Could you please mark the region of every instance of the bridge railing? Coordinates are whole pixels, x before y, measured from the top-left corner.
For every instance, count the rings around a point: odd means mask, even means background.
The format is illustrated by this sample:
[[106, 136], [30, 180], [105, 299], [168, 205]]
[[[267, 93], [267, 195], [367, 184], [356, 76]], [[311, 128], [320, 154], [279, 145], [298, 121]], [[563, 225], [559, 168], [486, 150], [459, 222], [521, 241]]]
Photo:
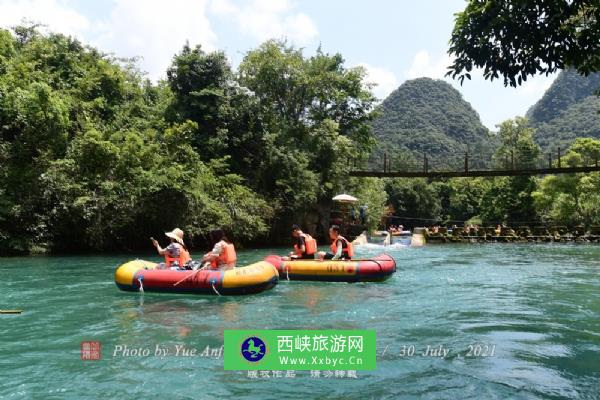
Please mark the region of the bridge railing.
[[482, 159], [480, 154], [468, 152], [452, 155], [441, 160], [432, 160], [425, 152], [420, 162], [413, 157], [407, 157], [405, 152], [396, 156], [392, 153], [384, 152], [380, 159], [372, 159], [362, 167], [353, 166], [351, 175], [360, 176], [492, 176], [537, 175], [535, 174], [581, 172], [590, 172], [599, 170], [600, 161], [598, 155], [585, 163], [576, 167], [566, 165], [560, 146], [555, 151], [536, 155], [515, 157], [513, 153], [508, 153], [492, 159]]

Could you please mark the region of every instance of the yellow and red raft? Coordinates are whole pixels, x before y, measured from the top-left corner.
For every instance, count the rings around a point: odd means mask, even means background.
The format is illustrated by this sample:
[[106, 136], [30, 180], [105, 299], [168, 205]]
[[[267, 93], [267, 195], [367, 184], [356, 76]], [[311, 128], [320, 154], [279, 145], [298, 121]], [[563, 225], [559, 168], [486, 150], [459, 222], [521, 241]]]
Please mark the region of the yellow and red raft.
[[394, 258], [389, 255], [384, 253], [370, 259], [366, 259], [343, 261], [323, 260], [325, 261], [311, 260], [290, 260], [286, 257], [272, 255], [265, 258], [265, 261], [274, 266], [277, 270], [282, 279], [295, 280], [323, 281], [346, 282], [381, 281], [388, 279], [396, 270], [396, 264]]
[[156, 268], [158, 264], [141, 260], [133, 260], [118, 267], [115, 272], [115, 283], [123, 291], [137, 291], [198, 294], [213, 295], [244, 295], [258, 293], [273, 288], [278, 282], [278, 272], [271, 264], [263, 261], [246, 266], [225, 271], [217, 270], [206, 270], [194, 271], [190, 270], [180, 271], [161, 269]]

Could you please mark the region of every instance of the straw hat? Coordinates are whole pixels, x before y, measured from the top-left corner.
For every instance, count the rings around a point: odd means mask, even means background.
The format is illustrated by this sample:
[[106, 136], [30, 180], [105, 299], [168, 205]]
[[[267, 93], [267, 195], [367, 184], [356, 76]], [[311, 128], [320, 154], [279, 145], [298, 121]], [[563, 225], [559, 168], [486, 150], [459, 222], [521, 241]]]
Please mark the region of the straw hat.
[[164, 233], [166, 236], [175, 240], [181, 244], [183, 245], [184, 243], [183, 241], [184, 233], [181, 229], [177, 228], [176, 227], [173, 231]]

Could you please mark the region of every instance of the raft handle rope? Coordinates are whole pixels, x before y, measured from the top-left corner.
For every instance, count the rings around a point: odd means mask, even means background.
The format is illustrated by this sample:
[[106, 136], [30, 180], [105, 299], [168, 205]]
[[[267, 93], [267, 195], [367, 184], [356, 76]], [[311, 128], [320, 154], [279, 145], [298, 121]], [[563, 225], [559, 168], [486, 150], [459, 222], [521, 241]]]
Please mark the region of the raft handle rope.
[[[392, 259], [394, 263], [394, 270], [395, 272], [397, 268], [397, 264], [394, 258], [389, 254], [385, 252], [383, 254], [389, 257], [390, 257], [391, 261]], [[375, 261], [374, 259], [373, 261]]]
[[221, 295], [218, 291], [215, 286], [216, 281], [213, 279], [210, 280], [210, 282], [213, 290], [218, 296], [222, 296]]
[[369, 261], [372, 261], [378, 265], [380, 269], [380, 271], [383, 271], [383, 267], [379, 261], [373, 259]]
[[139, 290], [139, 292], [144, 293], [143, 284], [143, 276], [142, 276], [137, 279], [140, 285]]

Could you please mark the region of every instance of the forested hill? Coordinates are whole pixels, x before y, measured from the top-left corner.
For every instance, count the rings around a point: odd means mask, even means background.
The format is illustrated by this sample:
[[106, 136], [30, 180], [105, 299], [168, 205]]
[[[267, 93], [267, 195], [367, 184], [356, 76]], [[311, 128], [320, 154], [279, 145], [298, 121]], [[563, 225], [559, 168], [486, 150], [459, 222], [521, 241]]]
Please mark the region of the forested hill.
[[380, 106], [379, 115], [373, 122], [374, 132], [379, 145], [371, 158], [371, 164], [375, 166], [380, 163], [384, 152], [392, 157], [392, 168], [403, 168], [411, 164], [421, 165], [424, 153], [428, 156], [430, 167], [456, 167], [461, 164], [468, 146], [471, 153], [475, 157], [471, 163], [473, 167], [482, 167], [488, 164], [493, 152], [493, 141], [488, 130], [481, 122], [477, 113], [458, 91], [444, 81], [427, 78], [408, 80], [388, 96]]
[[535, 140], [544, 150], [553, 149], [560, 145], [565, 150], [577, 137], [591, 137], [600, 138], [600, 100], [594, 93], [600, 89], [600, 73], [593, 74], [587, 77], [580, 75], [574, 70], [568, 70], [560, 73], [552, 85], [538, 102], [528, 110], [527, 116], [536, 129]]

